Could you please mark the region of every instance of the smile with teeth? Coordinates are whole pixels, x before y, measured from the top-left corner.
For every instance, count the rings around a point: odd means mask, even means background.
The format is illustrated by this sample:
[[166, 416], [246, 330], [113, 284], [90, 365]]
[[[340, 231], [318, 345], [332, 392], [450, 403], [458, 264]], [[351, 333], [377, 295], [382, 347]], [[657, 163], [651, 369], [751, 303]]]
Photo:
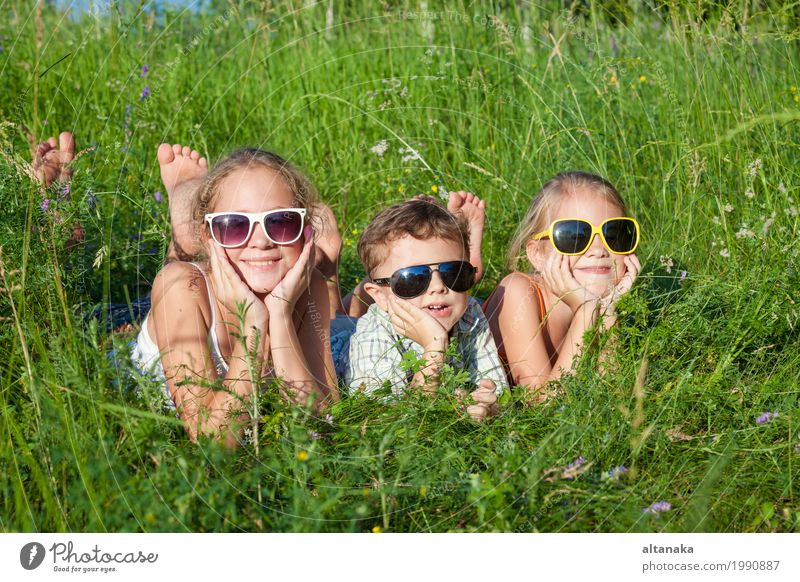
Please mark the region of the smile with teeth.
[[271, 260], [244, 260], [243, 262], [250, 267], [254, 269], [268, 269], [276, 265], [279, 259], [275, 259]]
[[446, 304], [433, 304], [425, 307], [432, 315], [437, 316], [445, 315], [449, 314], [450, 310], [451, 310], [451, 306]]

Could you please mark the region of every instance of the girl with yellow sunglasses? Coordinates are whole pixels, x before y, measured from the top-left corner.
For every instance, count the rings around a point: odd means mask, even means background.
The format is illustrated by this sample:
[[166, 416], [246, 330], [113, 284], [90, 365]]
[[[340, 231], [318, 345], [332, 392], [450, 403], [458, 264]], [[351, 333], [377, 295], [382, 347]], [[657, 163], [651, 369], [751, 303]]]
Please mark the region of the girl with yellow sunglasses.
[[[630, 290], [642, 267], [635, 253], [640, 239], [639, 223], [630, 216], [620, 195], [608, 181], [593, 174], [582, 172], [565, 172], [547, 181], [535, 197], [511, 244], [508, 263], [512, 273], [506, 276], [483, 305], [501, 355], [506, 363], [512, 383], [529, 387], [532, 402], [545, 400], [544, 385], [572, 369], [574, 357], [583, 351], [583, 335], [602, 318], [606, 329], [616, 321], [615, 305], [620, 296]], [[523, 250], [531, 268], [526, 272], [518, 271], [519, 258]]]

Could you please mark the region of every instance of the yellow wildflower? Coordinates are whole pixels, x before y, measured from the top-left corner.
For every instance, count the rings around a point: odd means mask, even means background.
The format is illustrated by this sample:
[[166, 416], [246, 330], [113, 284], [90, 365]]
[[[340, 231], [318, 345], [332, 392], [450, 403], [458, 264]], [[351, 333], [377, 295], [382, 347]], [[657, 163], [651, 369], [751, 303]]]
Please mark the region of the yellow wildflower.
[[639, 81], [644, 83], [645, 82], [647, 81], [647, 77], [645, 75], [641, 75], [639, 78]]
[[297, 458], [302, 462], [304, 462], [308, 460], [309, 456], [308, 452], [304, 450], [302, 450], [297, 453]]
[[419, 489], [419, 494], [421, 497], [425, 497], [427, 494], [427, 488], [425, 485], [421, 485]]
[[402, 185], [400, 185], [397, 190], [398, 190], [399, 193], [403, 193], [404, 191], [404, 186]]
[[438, 187], [436, 185], [432, 185], [431, 188], [431, 190], [433, 193], [437, 193], [438, 191]]
[[380, 526], [377, 525], [372, 528], [372, 533], [381, 533], [382, 529]]

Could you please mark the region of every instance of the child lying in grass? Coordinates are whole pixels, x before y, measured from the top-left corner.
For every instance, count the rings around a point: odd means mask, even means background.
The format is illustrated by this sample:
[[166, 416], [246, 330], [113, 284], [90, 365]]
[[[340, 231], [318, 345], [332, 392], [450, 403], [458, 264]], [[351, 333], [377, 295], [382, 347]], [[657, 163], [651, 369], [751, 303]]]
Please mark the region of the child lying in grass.
[[[622, 198], [609, 182], [596, 175], [580, 172], [561, 173], [547, 182], [533, 200], [525, 218], [519, 226], [509, 252], [509, 264], [513, 272], [504, 278], [483, 306], [502, 357], [515, 384], [528, 386], [532, 402], [544, 401], [543, 385], [572, 369], [574, 357], [582, 353], [584, 333], [602, 317], [606, 330], [616, 321], [615, 305], [619, 297], [630, 290], [641, 269], [635, 250], [639, 241], [639, 225], [629, 214]], [[519, 255], [523, 248], [533, 269], [532, 273], [516, 272]]]
[[[161, 144], [158, 154], [163, 180], [170, 188], [171, 201], [179, 203], [172, 216], [182, 222], [188, 212], [192, 222], [184, 222], [176, 240], [184, 245], [177, 260], [190, 254], [195, 261], [174, 260], [164, 267], [153, 282], [152, 308], [144, 323], [131, 356], [143, 371], [154, 370], [164, 383], [168, 399], [173, 402], [193, 441], [201, 433], [219, 435], [229, 447], [235, 444], [248, 418], [246, 403], [262, 378], [280, 379], [284, 397], [302, 406], [312, 399], [317, 411], [338, 396], [328, 340], [329, 310], [327, 282], [314, 268], [313, 231], [307, 221], [318, 201], [316, 191], [300, 171], [275, 154], [255, 149], [238, 150], [217, 164], [209, 174], [205, 160], [189, 148]], [[211, 384], [220, 379], [222, 387]]]
[[[479, 386], [472, 394], [475, 404], [468, 407], [468, 413], [478, 421], [496, 412], [496, 394], [508, 385], [488, 324], [477, 301], [466, 293], [474, 285], [476, 268], [468, 261], [470, 250], [468, 225], [463, 217], [455, 215], [428, 199], [415, 199], [395, 205], [381, 212], [364, 231], [358, 243], [358, 252], [367, 274], [364, 290], [375, 302], [358, 321], [355, 333], [337, 349], [337, 370], [350, 390], [363, 390], [370, 394], [388, 382], [397, 397], [410, 388], [433, 393], [439, 387], [441, 369], [445, 363], [467, 370], [472, 383]], [[417, 373], [408, 373], [400, 366], [406, 351], [414, 351], [426, 364]], [[451, 339], [456, 343], [456, 359], [449, 360], [445, 352]]]

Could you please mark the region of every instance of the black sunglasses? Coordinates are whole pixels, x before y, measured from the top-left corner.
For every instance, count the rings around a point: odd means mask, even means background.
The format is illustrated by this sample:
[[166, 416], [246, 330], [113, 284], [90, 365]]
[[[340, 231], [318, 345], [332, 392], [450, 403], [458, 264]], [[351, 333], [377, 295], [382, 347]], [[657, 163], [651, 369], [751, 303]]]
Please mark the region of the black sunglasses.
[[[444, 285], [455, 292], [467, 292], [475, 283], [476, 268], [466, 261], [449, 261], [428, 265], [418, 265], [406, 267], [396, 271], [388, 278], [376, 278], [371, 280], [375, 285], [390, 286], [392, 291], [397, 297], [405, 299], [412, 299], [424, 293], [428, 288], [432, 279], [433, 272], [438, 271]], [[430, 267], [439, 266], [435, 269]]]

